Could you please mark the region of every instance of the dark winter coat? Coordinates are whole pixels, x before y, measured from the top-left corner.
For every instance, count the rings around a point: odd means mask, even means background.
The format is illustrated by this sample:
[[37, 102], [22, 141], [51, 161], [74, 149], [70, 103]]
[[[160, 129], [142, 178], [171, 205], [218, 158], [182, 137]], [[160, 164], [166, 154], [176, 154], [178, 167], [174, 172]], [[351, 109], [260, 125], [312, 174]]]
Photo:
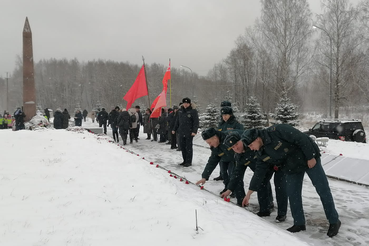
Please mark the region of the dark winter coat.
[[112, 128], [116, 128], [117, 126], [117, 122], [119, 114], [119, 112], [114, 109], [109, 113], [108, 118], [108, 126], [109, 124]]
[[103, 110], [99, 112], [97, 117], [99, 124], [106, 124], [108, 120], [109, 116], [107, 112], [106, 113], [105, 109], [101, 109]]
[[83, 109], [83, 116], [84, 118], [87, 117], [88, 113], [89, 112], [85, 109], [84, 111]]
[[159, 126], [158, 134], [163, 134], [167, 133], [168, 127], [167, 118], [167, 114], [165, 111], [159, 118], [159, 122], [160, 128]]
[[119, 115], [117, 119], [117, 124], [120, 130], [129, 130], [132, 126], [130, 115], [128, 112], [129, 111], [122, 111]]
[[66, 110], [68, 109], [65, 109], [62, 114], [63, 114], [63, 121], [62, 125], [63, 123], [62, 128], [64, 129], [68, 128], [69, 124], [70, 115], [68, 111]]
[[16, 130], [24, 129], [25, 128], [24, 123], [24, 119], [26, 116], [24, 112], [19, 108], [19, 110], [18, 108], [14, 114], [16, 127]]
[[146, 133], [151, 134], [152, 130], [150, 115], [151, 114], [147, 114], [145, 113], [143, 117], [144, 133]]
[[50, 118], [50, 113], [48, 108], [45, 108], [44, 112], [46, 117], [47, 117], [48, 121]]
[[160, 127], [159, 122], [159, 118], [151, 118], [151, 129], [154, 130], [154, 128], [158, 129], [157, 125], [158, 126]]
[[216, 132], [216, 136], [218, 136], [220, 145], [217, 148], [211, 147], [211, 156], [210, 156], [202, 174], [202, 178], [204, 178], [208, 180], [213, 171], [217, 166], [220, 161], [227, 162], [235, 161], [234, 160], [234, 151], [223, 144], [224, 141], [227, 135], [225, 133], [221, 132], [217, 131], [219, 132]]
[[184, 107], [178, 111], [178, 118], [176, 121], [175, 126], [173, 130], [177, 132], [177, 133], [181, 135], [179, 136], [190, 137], [192, 133], [198, 134], [197, 133], [199, 125], [199, 119], [197, 110], [192, 108], [192, 106], [188, 106], [190, 107], [184, 108]]
[[173, 111], [170, 113], [169, 114], [167, 118], [168, 124], [168, 130], [171, 131], [172, 131], [173, 127], [174, 128], [176, 117], [177, 114]]
[[82, 121], [83, 117], [81, 113], [82, 112], [77, 112], [74, 117], [75, 121], [75, 126], [82, 126]]
[[259, 136], [263, 142], [263, 146], [257, 153], [257, 162], [255, 172], [250, 184], [250, 190], [257, 190], [269, 169], [274, 167], [282, 170], [287, 174], [297, 173], [306, 171], [308, 168], [307, 161], [313, 158], [317, 158], [321, 157], [319, 148], [316, 144], [310, 137], [291, 126], [284, 124], [276, 125], [259, 131]]
[[143, 117], [141, 111], [137, 111], [138, 116], [138, 120], [137, 123], [139, 123], [141, 125], [145, 124], [143, 122]]
[[221, 120], [223, 121], [219, 122], [218, 129], [220, 131], [227, 131], [236, 129], [243, 130], [244, 130], [244, 126], [240, 123], [237, 120], [234, 115], [231, 115], [229, 119], [227, 121]]
[[235, 191], [238, 182], [244, 178], [244, 174], [248, 166], [254, 172], [257, 160], [256, 154], [255, 152], [250, 150], [247, 146], [243, 146], [245, 147], [244, 148], [244, 149], [248, 150], [240, 154], [235, 153], [235, 167], [234, 167], [230, 181], [227, 186], [227, 189], [231, 190], [232, 192]]
[[53, 123], [55, 129], [62, 129], [63, 127], [63, 120], [64, 118], [62, 112], [58, 110], [56, 110], [54, 114], [54, 118]]

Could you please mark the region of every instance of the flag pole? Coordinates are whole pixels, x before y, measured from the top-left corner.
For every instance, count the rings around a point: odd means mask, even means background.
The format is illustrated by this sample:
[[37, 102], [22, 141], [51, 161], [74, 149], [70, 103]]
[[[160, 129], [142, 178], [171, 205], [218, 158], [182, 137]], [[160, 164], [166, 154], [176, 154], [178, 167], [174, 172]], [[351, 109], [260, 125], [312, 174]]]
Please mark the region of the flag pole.
[[151, 104], [150, 99], [148, 87], [148, 82], [146, 73], [146, 69], [144, 57], [142, 56], [143, 63], [145, 76], [146, 81], [146, 85], [148, 94], [148, 105], [149, 105], [148, 107], [149, 109]]
[[[170, 87], [170, 103], [169, 107], [172, 107], [172, 96], [171, 81], [171, 77], [169, 81]], [[171, 60], [169, 57], [169, 64], [171, 64]]]

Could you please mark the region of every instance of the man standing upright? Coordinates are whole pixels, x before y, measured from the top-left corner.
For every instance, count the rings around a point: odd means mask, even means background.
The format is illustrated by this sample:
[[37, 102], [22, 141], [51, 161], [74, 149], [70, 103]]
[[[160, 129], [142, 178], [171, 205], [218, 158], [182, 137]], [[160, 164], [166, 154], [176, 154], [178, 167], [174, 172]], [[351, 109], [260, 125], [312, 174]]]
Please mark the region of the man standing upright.
[[180, 165], [185, 166], [183, 167], [188, 167], [192, 165], [193, 151], [193, 138], [197, 133], [199, 125], [199, 121], [198, 114], [197, 110], [193, 108], [191, 103], [191, 99], [187, 98], [183, 98], [182, 103], [183, 109], [179, 111], [178, 120], [177, 118], [173, 131], [172, 129], [172, 134], [178, 132], [182, 153], [183, 161]]
[[136, 111], [138, 115], [137, 128], [137, 138], [139, 138], [139, 136], [140, 126], [143, 125], [143, 119], [142, 114], [140, 110], [140, 106], [136, 105], [138, 106], [135, 106]]
[[105, 110], [105, 108], [102, 108], [102, 109], [98, 114], [97, 118], [99, 123], [99, 127], [103, 127], [104, 134], [107, 134], [107, 126], [108, 114]]

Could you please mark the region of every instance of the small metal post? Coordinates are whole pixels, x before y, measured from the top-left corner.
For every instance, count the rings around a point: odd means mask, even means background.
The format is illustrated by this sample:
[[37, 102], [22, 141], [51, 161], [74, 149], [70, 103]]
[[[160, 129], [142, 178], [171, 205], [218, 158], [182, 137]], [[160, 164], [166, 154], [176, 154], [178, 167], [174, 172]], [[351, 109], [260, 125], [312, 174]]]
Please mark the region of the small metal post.
[[198, 222], [197, 215], [197, 211], [195, 208], [195, 212], [196, 226], [196, 231], [198, 234]]

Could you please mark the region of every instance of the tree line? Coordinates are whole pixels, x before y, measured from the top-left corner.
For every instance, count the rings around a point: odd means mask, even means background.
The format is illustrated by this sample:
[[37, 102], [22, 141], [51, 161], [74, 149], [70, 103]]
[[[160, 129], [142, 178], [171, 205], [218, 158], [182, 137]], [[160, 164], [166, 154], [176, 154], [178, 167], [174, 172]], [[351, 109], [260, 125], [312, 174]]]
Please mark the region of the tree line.
[[[199, 109], [204, 109], [210, 104], [217, 105], [224, 100], [230, 100], [239, 111], [244, 112], [250, 98], [260, 103], [260, 108], [264, 114], [276, 113], [276, 105], [286, 99], [297, 105], [299, 112], [316, 111], [339, 119], [340, 112], [357, 111], [369, 101], [369, 58], [368, 54], [369, 28], [368, 22], [369, 14], [369, 0], [364, 0], [355, 6], [347, 0], [322, 0], [322, 14], [313, 15], [306, 0], [261, 0], [262, 9], [261, 14], [252, 27], [247, 27], [244, 34], [236, 40], [235, 46], [223, 60], [216, 63], [206, 76], [200, 76], [185, 69], [172, 68], [171, 92], [172, 104], [169, 100], [170, 96], [168, 91], [168, 108], [179, 103], [183, 97], [191, 97]], [[125, 102], [122, 98], [134, 82], [141, 66], [124, 62], [100, 60], [81, 62], [76, 59], [71, 60], [61, 59], [47, 59], [35, 63], [35, 78], [38, 104], [42, 107], [55, 108], [60, 107], [72, 110], [77, 107], [91, 109], [99, 105], [108, 109], [117, 105], [125, 107]], [[167, 66], [154, 63], [146, 66], [150, 99], [145, 97], [137, 100], [138, 105], [147, 107], [162, 90], [162, 80]], [[22, 104], [22, 61], [19, 56], [15, 69], [9, 79], [9, 102], [11, 109]], [[0, 91], [5, 92], [5, 80], [0, 78]], [[5, 105], [3, 95], [0, 104]]]

